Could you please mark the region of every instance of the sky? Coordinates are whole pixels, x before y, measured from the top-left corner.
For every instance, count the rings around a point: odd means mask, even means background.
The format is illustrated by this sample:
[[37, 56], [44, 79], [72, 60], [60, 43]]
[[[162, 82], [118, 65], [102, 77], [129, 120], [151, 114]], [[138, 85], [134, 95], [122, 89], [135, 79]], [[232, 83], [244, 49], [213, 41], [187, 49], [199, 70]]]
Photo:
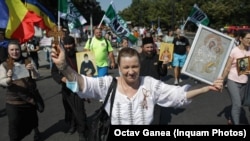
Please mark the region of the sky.
[[[132, 0], [113, 0], [113, 4], [117, 12], [121, 11], [129, 6], [130, 6], [130, 5], [132, 2]], [[100, 2], [100, 7], [101, 5], [102, 10], [106, 11], [108, 7], [110, 4], [111, 0], [97, 0], [95, 1]]]

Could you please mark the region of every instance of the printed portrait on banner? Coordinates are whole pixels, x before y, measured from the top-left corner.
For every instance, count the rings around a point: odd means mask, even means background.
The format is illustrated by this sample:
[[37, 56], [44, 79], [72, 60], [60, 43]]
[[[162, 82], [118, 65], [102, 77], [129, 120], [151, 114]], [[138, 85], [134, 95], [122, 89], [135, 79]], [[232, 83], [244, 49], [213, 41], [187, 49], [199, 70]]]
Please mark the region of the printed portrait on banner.
[[77, 63], [78, 73], [81, 74], [88, 76], [96, 76], [98, 74], [96, 64], [95, 57], [93, 53], [93, 52], [88, 51], [84, 51], [82, 52], [78, 52], [76, 53]]

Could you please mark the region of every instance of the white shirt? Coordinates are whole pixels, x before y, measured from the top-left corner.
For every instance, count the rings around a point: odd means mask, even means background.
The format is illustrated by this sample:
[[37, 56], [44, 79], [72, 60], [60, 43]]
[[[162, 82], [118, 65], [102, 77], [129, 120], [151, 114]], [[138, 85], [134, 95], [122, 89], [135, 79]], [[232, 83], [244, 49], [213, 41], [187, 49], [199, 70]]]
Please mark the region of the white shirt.
[[[166, 84], [161, 81], [148, 76], [145, 77], [141, 77], [141, 81], [140, 86], [136, 94], [132, 98], [128, 98], [127, 96], [116, 90], [115, 100], [114, 101], [112, 113], [112, 125], [149, 125], [153, 120], [154, 107], [156, 103], [157, 104], [164, 107], [179, 107], [187, 104], [192, 101], [186, 99], [186, 92], [190, 85], [180, 86], [170, 85]], [[109, 87], [112, 81], [112, 76], [108, 76], [96, 78], [83, 76], [84, 80], [84, 91], [76, 93], [82, 98], [89, 98], [102, 99], [104, 100]], [[105, 108], [108, 114], [110, 114], [109, 110], [110, 106], [110, 99]], [[142, 105], [146, 102], [147, 108]], [[146, 95], [146, 101], [143, 100]]]
[[53, 37], [48, 37], [44, 36], [40, 41], [39, 44], [41, 47], [44, 46], [51, 46], [53, 39]]

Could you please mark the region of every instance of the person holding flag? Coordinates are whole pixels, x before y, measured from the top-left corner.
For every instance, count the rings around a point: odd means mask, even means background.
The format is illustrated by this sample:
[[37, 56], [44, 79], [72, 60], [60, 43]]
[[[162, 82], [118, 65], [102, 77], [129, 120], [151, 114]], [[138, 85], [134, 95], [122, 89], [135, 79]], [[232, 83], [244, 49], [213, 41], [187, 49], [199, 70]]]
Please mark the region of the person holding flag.
[[132, 44], [134, 44], [136, 43], [138, 39], [132, 34], [127, 26], [127, 23], [121, 16], [117, 14], [115, 9], [112, 3], [111, 1], [111, 3], [104, 15], [98, 27], [100, 27], [103, 21], [108, 25], [114, 34], [120, 38], [127, 37]]

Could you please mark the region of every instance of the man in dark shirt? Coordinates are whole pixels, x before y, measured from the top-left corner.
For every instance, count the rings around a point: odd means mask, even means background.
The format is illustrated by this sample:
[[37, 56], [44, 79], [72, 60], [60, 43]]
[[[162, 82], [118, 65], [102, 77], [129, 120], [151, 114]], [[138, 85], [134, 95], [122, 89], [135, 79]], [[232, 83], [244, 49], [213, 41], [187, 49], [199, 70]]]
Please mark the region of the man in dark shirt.
[[[52, 77], [57, 83], [62, 85], [61, 92], [62, 94], [63, 104], [65, 111], [65, 121], [70, 127], [68, 131], [69, 134], [73, 134], [77, 129], [79, 136], [79, 141], [85, 141], [86, 121], [85, 103], [84, 104], [85, 99], [82, 99], [75, 93], [70, 89], [66, 86], [68, 82], [65, 76], [59, 71], [55, 64], [52, 65], [52, 69], [51, 71]], [[65, 36], [63, 40], [65, 52], [66, 52], [66, 60], [69, 65], [76, 71], [77, 71], [76, 52], [76, 47], [74, 38], [71, 36]]]
[[188, 39], [184, 36], [184, 32], [180, 29], [177, 29], [176, 32], [177, 36], [175, 37], [173, 41], [174, 47], [173, 64], [172, 64], [174, 68], [174, 77], [175, 79], [174, 84], [177, 85], [181, 82], [182, 82], [182, 79], [180, 77], [182, 67], [183, 67], [186, 60], [187, 54], [190, 48], [190, 45]]
[[159, 56], [154, 50], [154, 42], [152, 37], [147, 37], [143, 38], [142, 52], [140, 53], [141, 59], [141, 64], [140, 75], [143, 76], [151, 76], [159, 80], [167, 74], [167, 65], [165, 65], [169, 62], [165, 62], [159, 61]]
[[35, 64], [37, 69], [39, 69], [39, 59], [38, 52], [40, 49], [39, 45], [39, 41], [38, 41], [39, 39], [35, 37], [31, 38], [27, 43], [26, 45], [25, 43], [27, 54], [28, 52], [28, 56], [30, 56], [33, 60]]

